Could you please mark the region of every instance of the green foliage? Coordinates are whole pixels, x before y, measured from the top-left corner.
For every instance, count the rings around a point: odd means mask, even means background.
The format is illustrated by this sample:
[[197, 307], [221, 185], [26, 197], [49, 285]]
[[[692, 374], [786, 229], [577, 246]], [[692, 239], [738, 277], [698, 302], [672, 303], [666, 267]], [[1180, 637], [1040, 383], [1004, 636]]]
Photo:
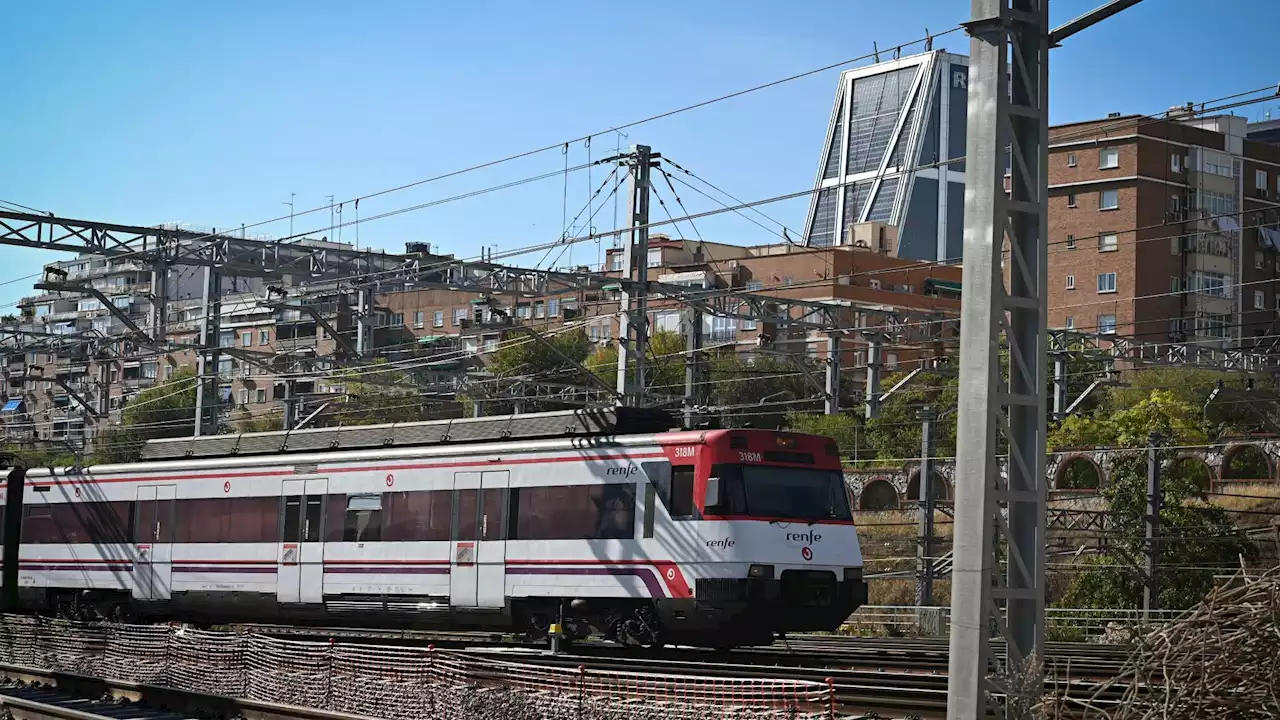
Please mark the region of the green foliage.
[[[1253, 557], [1256, 549], [1235, 531], [1234, 522], [1224, 509], [1200, 502], [1202, 487], [1197, 473], [1176, 462], [1176, 452], [1167, 449], [1158, 453], [1164, 472], [1160, 481], [1164, 499], [1160, 512], [1161, 559], [1160, 606], [1175, 609], [1189, 607], [1200, 601], [1213, 585], [1214, 568], [1234, 565], [1240, 556]], [[1111, 457], [1108, 486], [1102, 491], [1110, 509], [1111, 535], [1107, 552], [1089, 560], [1073, 580], [1058, 604], [1069, 607], [1137, 607], [1141, 604], [1142, 584], [1135, 565], [1145, 552], [1144, 540], [1147, 502], [1147, 453], [1141, 451]], [[1069, 418], [1051, 433], [1050, 446], [1099, 446], [1144, 448], [1151, 433], [1160, 433], [1168, 444], [1199, 444], [1207, 441], [1195, 408], [1176, 393], [1163, 389], [1150, 390], [1127, 406], [1091, 416]]]
[[1134, 398], [1131, 403], [1092, 415], [1073, 415], [1062, 421], [1049, 433], [1048, 444], [1049, 448], [1078, 447], [1146, 447], [1150, 433], [1159, 433], [1166, 441], [1181, 444], [1195, 444], [1207, 442], [1208, 438], [1197, 420], [1198, 410], [1168, 390], [1150, 390], [1144, 396]]
[[106, 428], [94, 440], [94, 451], [90, 461], [94, 463], [119, 463], [136, 461], [147, 440], [163, 438], [190, 436], [194, 434], [194, 421], [196, 401], [195, 373], [190, 368], [180, 368], [170, 379], [143, 391], [125, 407], [119, 425]]
[[[680, 334], [668, 331], [658, 331], [649, 338], [649, 351], [646, 369], [646, 390], [661, 395], [683, 395], [685, 340]], [[616, 344], [610, 343], [597, 347], [584, 362], [585, 366], [599, 378], [611, 387], [616, 386], [618, 351]]]
[[731, 352], [713, 354], [708, 359], [710, 386], [708, 396], [709, 404], [725, 408], [720, 415], [720, 422], [724, 427], [745, 426], [774, 428], [784, 426], [795, 406], [785, 402], [816, 397], [820, 394], [798, 372], [797, 363], [809, 363], [809, 374], [821, 383], [821, 371], [807, 358], [788, 359], [766, 354], [750, 358]]
[[[909, 383], [892, 395], [881, 407], [878, 417], [866, 422], [866, 443], [877, 458], [886, 460], [919, 457], [922, 445], [922, 425], [916, 414], [923, 406], [931, 406], [940, 412], [956, 408], [958, 403], [958, 376], [952, 373], [923, 372], [918, 375]], [[951, 457], [955, 454], [958, 413], [953, 410], [940, 415], [934, 426], [934, 438], [935, 456]], [[891, 388], [902, 378], [902, 374], [888, 376], [883, 381], [883, 388]]]
[[791, 413], [787, 416], [786, 427], [793, 431], [825, 436], [833, 439], [844, 453], [852, 453], [859, 447], [863, 433], [861, 420], [853, 415], [844, 413], [832, 415]]
[[521, 337], [519, 342], [510, 342], [492, 354], [489, 369], [497, 375], [531, 375], [544, 376], [557, 373], [573, 366], [564, 357], [581, 364], [591, 351], [591, 342], [583, 330], [579, 329], [545, 336], [547, 345], [526, 337]]
[[401, 370], [385, 370], [386, 360], [378, 357], [371, 368], [349, 371], [343, 375], [346, 393], [341, 402], [336, 403], [316, 421], [316, 426], [339, 425], [346, 426], [418, 421], [425, 419], [425, 407], [415, 388], [412, 376]]

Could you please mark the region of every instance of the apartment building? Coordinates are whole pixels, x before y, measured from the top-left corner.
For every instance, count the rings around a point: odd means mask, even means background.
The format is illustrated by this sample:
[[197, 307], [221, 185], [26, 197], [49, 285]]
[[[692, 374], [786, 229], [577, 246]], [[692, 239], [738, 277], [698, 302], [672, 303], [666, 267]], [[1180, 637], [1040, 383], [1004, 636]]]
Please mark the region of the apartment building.
[[[734, 290], [795, 300], [822, 302], [850, 308], [916, 310], [954, 317], [959, 311], [961, 268], [901, 259], [888, 253], [897, 239], [893, 228], [875, 222], [853, 228], [858, 244], [845, 247], [805, 248], [784, 244], [747, 247], [652, 235], [646, 261], [651, 281], [698, 290]], [[475, 294], [448, 290], [420, 289], [378, 294], [376, 301], [379, 311], [389, 313], [392, 325], [403, 323], [420, 343], [455, 338], [460, 357], [475, 357], [474, 366], [484, 365], [485, 353], [496, 350], [517, 325], [529, 325], [551, 332], [569, 322], [581, 325], [590, 339], [600, 344], [615, 343], [619, 332], [617, 291], [597, 290], [543, 297], [498, 296], [481, 300]], [[701, 321], [704, 345], [724, 351], [752, 352], [765, 344], [774, 349], [812, 357], [826, 357], [826, 334], [815, 331], [781, 331], [772, 323], [704, 315]], [[649, 299], [650, 330], [685, 333], [683, 308], [678, 300], [655, 292]], [[887, 369], [947, 352], [941, 345], [933, 348], [886, 346], [883, 359]], [[866, 363], [865, 339], [849, 336], [841, 363], [855, 373]], [[622, 275], [623, 255], [621, 248], [607, 250], [605, 275], [616, 277]]]
[[1233, 116], [1198, 117], [1176, 108], [1164, 119], [1114, 115], [1100, 119], [1050, 128], [1049, 174], [1048, 301], [1050, 326], [1134, 337], [1147, 342], [1189, 341], [1213, 346], [1272, 349], [1280, 331], [1280, 147], [1250, 139], [1245, 119]]
[[[183, 347], [195, 345], [206, 308], [202, 301], [203, 273], [199, 267], [175, 265], [162, 272], [138, 260], [87, 255], [46, 265], [46, 276], [61, 282], [83, 284], [104, 294], [112, 308], [90, 294], [78, 292], [44, 292], [20, 300], [18, 314], [0, 321], [0, 330], [10, 331], [0, 338], [0, 416], [4, 437], [12, 442], [39, 439], [77, 443], [91, 439], [98, 429], [120, 420], [123, 408], [141, 391], [172, 376], [180, 366], [197, 367], [194, 353]], [[220, 399], [239, 417], [276, 410], [283, 380], [269, 378], [263, 363], [298, 378], [295, 393], [319, 392], [322, 363], [307, 361], [332, 355], [335, 342], [309, 313], [261, 305], [267, 285], [261, 278], [223, 276], [220, 345], [262, 355], [257, 365], [226, 353], [219, 361]], [[166, 298], [166, 351], [122, 340], [130, 331], [121, 314], [148, 334], [154, 334], [157, 320], [154, 283], [163, 282]], [[318, 308], [323, 318], [339, 333], [350, 331], [355, 321], [345, 299], [329, 298]], [[398, 267], [408, 256], [362, 251], [358, 256], [372, 273]], [[304, 238], [294, 245], [350, 256], [351, 246]], [[238, 240], [240, 251], [259, 243], [269, 249], [269, 241]], [[296, 277], [285, 274], [271, 281], [289, 288]]]

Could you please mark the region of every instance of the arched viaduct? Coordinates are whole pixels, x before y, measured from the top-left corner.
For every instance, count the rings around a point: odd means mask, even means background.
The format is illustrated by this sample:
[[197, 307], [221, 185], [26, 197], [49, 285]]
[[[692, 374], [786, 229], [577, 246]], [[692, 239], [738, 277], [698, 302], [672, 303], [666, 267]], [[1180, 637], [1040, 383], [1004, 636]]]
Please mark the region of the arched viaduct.
[[[1248, 439], [1231, 440], [1216, 447], [1176, 450], [1176, 459], [1167, 466], [1168, 470], [1184, 473], [1207, 490], [1221, 484], [1249, 482], [1277, 482], [1280, 478], [1280, 438]], [[845, 477], [852, 493], [855, 510], [885, 510], [903, 507], [919, 500], [919, 461], [909, 461], [899, 466], [882, 468], [845, 470]], [[1059, 495], [1094, 492], [1106, 486], [1113, 461], [1123, 455], [1115, 450], [1094, 448], [1058, 449], [1048, 457], [1046, 466], [1050, 491]], [[934, 496], [947, 501], [952, 498], [955, 476], [953, 461], [936, 461], [934, 465]]]

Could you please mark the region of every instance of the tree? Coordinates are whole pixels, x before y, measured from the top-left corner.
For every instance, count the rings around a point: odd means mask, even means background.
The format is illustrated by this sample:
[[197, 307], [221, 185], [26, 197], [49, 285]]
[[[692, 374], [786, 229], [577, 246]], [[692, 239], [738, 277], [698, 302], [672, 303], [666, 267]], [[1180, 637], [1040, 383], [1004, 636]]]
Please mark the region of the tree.
[[[1158, 433], [1170, 444], [1202, 444], [1208, 439], [1197, 421], [1197, 409], [1169, 390], [1155, 390], [1129, 407], [1108, 413], [1066, 419], [1050, 435], [1050, 446], [1106, 446], [1136, 450], [1112, 456], [1108, 486], [1102, 491], [1108, 505], [1111, 524], [1107, 551], [1085, 565], [1073, 579], [1060, 603], [1070, 607], [1136, 607], [1141, 603], [1142, 583], [1134, 565], [1144, 552], [1147, 499], [1147, 453], [1143, 451], [1151, 433]], [[1160, 510], [1161, 561], [1160, 606], [1175, 609], [1190, 607], [1201, 600], [1213, 585], [1213, 568], [1234, 565], [1240, 556], [1252, 556], [1256, 549], [1237, 533], [1233, 522], [1224, 509], [1201, 502], [1202, 489], [1190, 473], [1165, 472], [1160, 480], [1164, 501]], [[1171, 467], [1177, 454], [1166, 449], [1158, 454], [1163, 467]]]
[[193, 436], [196, 401], [196, 376], [190, 368], [180, 368], [170, 379], [143, 391], [124, 408], [119, 425], [111, 426], [100, 432], [94, 442], [93, 462], [106, 463], [132, 462], [139, 458], [146, 441], [154, 439]]
[[[646, 371], [646, 394], [662, 396], [684, 396], [685, 340], [679, 333], [659, 330], [649, 337]], [[610, 386], [616, 385], [617, 375], [618, 348], [616, 344], [610, 343], [598, 347], [584, 362], [585, 366], [599, 378]]]
[[319, 420], [318, 425], [340, 425], [347, 426], [419, 421], [425, 419], [426, 409], [412, 376], [401, 370], [385, 370], [386, 360], [378, 357], [371, 368], [348, 371], [341, 376], [345, 381], [345, 395], [342, 402], [337, 404]]
[[[935, 455], [942, 457], [955, 456], [958, 411], [942, 412], [958, 406], [958, 377], [955, 373], [922, 372], [888, 399], [881, 407], [877, 417], [866, 421], [866, 443], [878, 459], [897, 461], [920, 456], [922, 442], [922, 425], [916, 414], [923, 406], [930, 406], [942, 413], [934, 424], [934, 441]], [[885, 378], [881, 384], [886, 388], [893, 387], [905, 374], [896, 374]]]
[[844, 455], [856, 455], [865, 434], [860, 417], [851, 414], [841, 413], [832, 415], [791, 413], [787, 417], [786, 427], [793, 431], [825, 436], [834, 440]]

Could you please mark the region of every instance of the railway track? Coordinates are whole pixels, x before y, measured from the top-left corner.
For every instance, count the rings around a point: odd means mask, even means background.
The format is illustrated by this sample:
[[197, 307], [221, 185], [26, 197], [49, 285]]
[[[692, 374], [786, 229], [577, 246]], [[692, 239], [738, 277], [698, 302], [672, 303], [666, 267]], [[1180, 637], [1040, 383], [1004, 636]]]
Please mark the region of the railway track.
[[[795, 635], [766, 647], [751, 647], [725, 651], [685, 647], [643, 648], [625, 647], [607, 641], [590, 641], [575, 643], [570, 651], [576, 656], [603, 658], [620, 655], [635, 659], [686, 661], [710, 664], [754, 665], [946, 674], [948, 667], [949, 648], [945, 638], [879, 638], [833, 635]], [[314, 639], [357, 639], [365, 642], [428, 645], [460, 649], [509, 648], [534, 650], [545, 647], [545, 643], [528, 641], [511, 634], [488, 632], [460, 632], [417, 630], [386, 630], [273, 625], [243, 625], [236, 628], [269, 636]], [[1046, 644], [1047, 669], [1060, 679], [1103, 679], [1117, 676], [1128, 657], [1128, 649], [1118, 646], [1078, 642], [1050, 642]]]
[[212, 716], [248, 720], [362, 720], [364, 716], [215, 695], [130, 682], [0, 663], [0, 678], [10, 682], [9, 687], [0, 687], [0, 704], [14, 720], [207, 720]]

